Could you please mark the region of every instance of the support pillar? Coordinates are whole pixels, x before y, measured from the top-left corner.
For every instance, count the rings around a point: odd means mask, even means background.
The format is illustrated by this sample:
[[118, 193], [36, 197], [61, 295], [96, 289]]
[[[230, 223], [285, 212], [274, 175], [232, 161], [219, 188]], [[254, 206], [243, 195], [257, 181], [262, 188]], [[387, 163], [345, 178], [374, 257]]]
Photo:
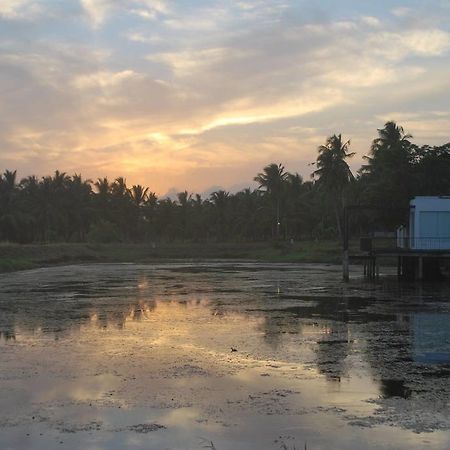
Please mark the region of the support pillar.
[[348, 216], [348, 211], [346, 205], [343, 212], [344, 218], [343, 241], [342, 239], [343, 249], [342, 261], [343, 263], [343, 280], [348, 283], [349, 279], [349, 239]]
[[348, 249], [347, 249], [343, 251], [343, 280], [347, 282], [348, 280], [349, 282], [349, 254]]
[[424, 279], [423, 278], [423, 258], [421, 255], [418, 259], [417, 275], [417, 279], [420, 280]]

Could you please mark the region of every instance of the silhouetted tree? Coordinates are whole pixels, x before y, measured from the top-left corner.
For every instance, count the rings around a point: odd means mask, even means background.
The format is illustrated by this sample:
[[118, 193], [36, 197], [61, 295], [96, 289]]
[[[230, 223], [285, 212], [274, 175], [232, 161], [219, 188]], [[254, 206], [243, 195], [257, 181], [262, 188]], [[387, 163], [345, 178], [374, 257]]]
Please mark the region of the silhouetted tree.
[[272, 163], [264, 168], [262, 172], [257, 175], [253, 180], [259, 183], [259, 188], [264, 188], [272, 203], [275, 215], [275, 236], [279, 239], [280, 233], [280, 207], [282, 199], [283, 190], [283, 186], [289, 174], [284, 170], [284, 166]]
[[338, 235], [342, 240], [341, 213], [343, 206], [343, 197], [344, 191], [348, 184], [353, 181], [354, 177], [346, 161], [347, 159], [352, 157], [355, 153], [348, 153], [350, 140], [343, 142], [341, 134], [335, 135], [328, 138], [325, 145], [320, 146], [318, 149], [319, 154], [315, 163], [317, 168], [312, 174], [319, 189], [322, 189], [332, 202], [335, 212]]
[[271, 238], [327, 238], [341, 234], [341, 212], [345, 201], [376, 206], [394, 208], [397, 212], [354, 215], [351, 226], [362, 229], [370, 223], [392, 228], [401, 224], [404, 219], [402, 208], [407, 208], [411, 197], [418, 195], [450, 195], [450, 143], [440, 146], [415, 146], [402, 127], [391, 121], [378, 130], [365, 163], [355, 181], [347, 162], [354, 153], [349, 153], [349, 141], [344, 142], [341, 135], [332, 135], [319, 150], [312, 181], [304, 182], [299, 174], [289, 174], [281, 164], [270, 163], [254, 178], [260, 186], [254, 190], [248, 188], [234, 194], [221, 190], [212, 193], [209, 199], [184, 191], [177, 194], [177, 201], [161, 199], [145, 185], [135, 185], [128, 189], [124, 177], [118, 177], [112, 183], [106, 178], [99, 178], [93, 183], [77, 174], [70, 176], [60, 171], [45, 177], [27, 176], [18, 183], [16, 171], [6, 170], [0, 176], [0, 240], [19, 242], [91, 241], [100, 242], [128, 241], [141, 242], [152, 242], [177, 239], [198, 241], [217, 240], [253, 241]]

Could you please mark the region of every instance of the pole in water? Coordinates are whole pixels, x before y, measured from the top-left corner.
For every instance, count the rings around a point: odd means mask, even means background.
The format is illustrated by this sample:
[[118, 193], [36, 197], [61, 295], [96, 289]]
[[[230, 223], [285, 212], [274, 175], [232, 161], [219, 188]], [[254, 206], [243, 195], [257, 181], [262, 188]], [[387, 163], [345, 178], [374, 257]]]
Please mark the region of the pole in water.
[[347, 205], [344, 208], [344, 230], [342, 244], [343, 242], [343, 254], [342, 258], [343, 268], [343, 280], [347, 282], [349, 281], [349, 253], [348, 248], [349, 250], [348, 221], [348, 216]]
[[343, 280], [345, 281], [349, 281], [349, 259], [348, 250], [344, 250], [343, 253]]

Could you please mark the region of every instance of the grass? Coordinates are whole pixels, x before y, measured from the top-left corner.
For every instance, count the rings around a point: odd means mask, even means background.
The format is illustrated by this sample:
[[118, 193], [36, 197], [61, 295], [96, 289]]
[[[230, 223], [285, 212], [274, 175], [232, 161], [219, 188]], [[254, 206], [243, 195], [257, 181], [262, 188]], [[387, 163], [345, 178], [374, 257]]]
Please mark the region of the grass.
[[10, 272], [20, 270], [24, 270], [33, 268], [34, 266], [32, 262], [26, 259], [4, 258], [0, 258], [0, 272]]
[[164, 260], [198, 260], [219, 259], [250, 260], [270, 262], [302, 262], [325, 263], [339, 263], [341, 259], [340, 247], [337, 241], [299, 241], [292, 244], [285, 242], [229, 243], [185, 243], [131, 244], [118, 243], [114, 244], [92, 244], [86, 243], [74, 244], [64, 243], [42, 244], [29, 244], [25, 245], [5, 243], [0, 243], [0, 272], [4, 272], [56, 265], [66, 264], [96, 262], [128, 262], [143, 263]]

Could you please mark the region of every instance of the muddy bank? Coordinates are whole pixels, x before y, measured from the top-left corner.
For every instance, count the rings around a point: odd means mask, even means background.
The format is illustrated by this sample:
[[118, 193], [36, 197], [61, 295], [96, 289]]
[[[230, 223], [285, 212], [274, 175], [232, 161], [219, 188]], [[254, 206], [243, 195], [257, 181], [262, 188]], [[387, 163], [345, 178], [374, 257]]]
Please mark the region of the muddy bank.
[[447, 449], [449, 444], [450, 352], [448, 287], [443, 285], [410, 285], [387, 278], [382, 284], [368, 283], [355, 276], [350, 284], [341, 283], [339, 266], [210, 262], [201, 264], [103, 264], [57, 267], [0, 275], [0, 448], [28, 449], [68, 448], [120, 449], [124, 448], [199, 449], [212, 441], [217, 449], [278, 449], [282, 446], [313, 449], [420, 449]]

